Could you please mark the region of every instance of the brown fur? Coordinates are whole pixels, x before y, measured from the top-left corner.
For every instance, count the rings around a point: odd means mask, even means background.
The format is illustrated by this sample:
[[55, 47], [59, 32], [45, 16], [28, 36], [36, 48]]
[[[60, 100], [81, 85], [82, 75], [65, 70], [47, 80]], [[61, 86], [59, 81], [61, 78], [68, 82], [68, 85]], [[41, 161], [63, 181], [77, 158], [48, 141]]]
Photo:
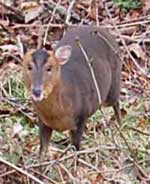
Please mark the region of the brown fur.
[[63, 99], [62, 93], [63, 87], [60, 87], [61, 84], [58, 85], [60, 86], [55, 86], [55, 88], [49, 96], [47, 96], [47, 98], [41, 102], [33, 102], [37, 114], [39, 114], [41, 120], [44, 124], [53, 129], [59, 131], [63, 131], [68, 129], [70, 130], [75, 128], [75, 124], [73, 120], [72, 109], [72, 104], [71, 104], [68, 102], [67, 104], [66, 100], [64, 104]]

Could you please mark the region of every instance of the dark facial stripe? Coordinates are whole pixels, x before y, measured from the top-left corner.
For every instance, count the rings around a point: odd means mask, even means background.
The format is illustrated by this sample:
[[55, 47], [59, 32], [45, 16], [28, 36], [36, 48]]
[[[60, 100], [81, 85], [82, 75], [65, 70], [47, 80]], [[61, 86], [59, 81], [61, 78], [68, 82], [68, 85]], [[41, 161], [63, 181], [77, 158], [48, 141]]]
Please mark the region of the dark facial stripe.
[[32, 58], [33, 62], [37, 68], [40, 68], [44, 66], [47, 61], [49, 57], [49, 55], [46, 50], [40, 49], [36, 51], [32, 54]]

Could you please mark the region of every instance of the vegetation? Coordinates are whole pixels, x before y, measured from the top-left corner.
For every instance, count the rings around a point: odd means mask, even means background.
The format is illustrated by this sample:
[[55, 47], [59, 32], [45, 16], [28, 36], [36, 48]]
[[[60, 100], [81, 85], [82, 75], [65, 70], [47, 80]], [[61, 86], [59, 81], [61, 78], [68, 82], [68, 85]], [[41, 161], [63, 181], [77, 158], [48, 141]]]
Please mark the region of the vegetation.
[[118, 6], [125, 10], [136, 9], [142, 8], [141, 7], [143, 3], [143, 1], [141, 0], [113, 0], [116, 4]]
[[[145, 171], [150, 172], [150, 162], [149, 158], [150, 150], [150, 142], [146, 140], [149, 136], [150, 126], [149, 120], [144, 115], [146, 102], [150, 99], [144, 97], [142, 98], [134, 97], [134, 99], [127, 101], [123, 101], [121, 105], [125, 112], [122, 123], [121, 132], [128, 143], [131, 150], [130, 152], [127, 144], [121, 136], [114, 123], [113, 112], [112, 108], [101, 108], [102, 111], [98, 111], [92, 116], [87, 124], [82, 143], [82, 151], [78, 153], [80, 156], [78, 170], [74, 170], [75, 165], [73, 157], [74, 154], [71, 147], [69, 149], [63, 157], [62, 155], [66, 146], [61, 145], [61, 141], [69, 136], [65, 133], [54, 132], [52, 138], [53, 146], [50, 147], [46, 157], [53, 166], [50, 166], [50, 170], [48, 170], [46, 175], [50, 178], [51, 181], [59, 181], [59, 166], [61, 169], [61, 164], [70, 172], [82, 172], [82, 175], [77, 173], [77, 178], [83, 180], [88, 177], [90, 181], [95, 180], [100, 177], [102, 177], [99, 173], [104, 165], [108, 170], [118, 171], [118, 173], [115, 178], [115, 181], [120, 181], [124, 180], [133, 182], [137, 180], [134, 173], [132, 159], [133, 157], [138, 162]], [[34, 116], [31, 108], [29, 108], [30, 104], [27, 99], [28, 95], [26, 89], [23, 84], [20, 73], [16, 72], [16, 70], [7, 70], [5, 74], [6, 78], [0, 81], [5, 81], [5, 85], [2, 85], [1, 92], [5, 90], [7, 98], [1, 104], [1, 110], [3, 114], [0, 119], [0, 124], [1, 156], [12, 163], [17, 164], [21, 163], [23, 158], [27, 168], [31, 167], [38, 163], [39, 143], [38, 138], [38, 131], [37, 126], [30, 126], [30, 117]], [[61, 161], [60, 165], [54, 164], [56, 158]], [[97, 174], [91, 173], [91, 170], [97, 170]], [[128, 168], [121, 171], [119, 171], [124, 166]], [[66, 160], [67, 155], [71, 159]], [[10, 74], [8, 78], [7, 72]], [[89, 165], [87, 169], [86, 163]], [[73, 176], [72, 180], [76, 180]], [[12, 100], [17, 98], [17, 101]], [[106, 178], [110, 175], [106, 176]]]
[[[128, 50], [125, 49], [115, 28], [111, 30], [117, 38], [118, 42], [121, 46], [121, 56], [123, 61], [121, 94], [122, 122], [120, 127], [115, 123], [114, 114], [112, 108], [107, 107], [97, 111], [87, 122], [81, 145], [81, 151], [76, 152], [73, 147], [68, 145], [68, 132], [54, 132], [47, 153], [42, 161], [39, 160], [39, 140], [36, 115], [32, 108], [30, 97], [23, 83], [21, 71], [20, 57], [16, 49], [17, 35], [22, 35], [29, 47], [36, 48], [38, 41], [39, 27], [49, 25], [51, 20], [50, 33], [46, 39], [46, 48], [51, 48], [51, 44], [55, 40], [59, 40], [63, 32], [60, 26], [65, 20], [62, 14], [63, 7], [68, 9], [69, 3], [64, 0], [60, 1], [61, 11], [56, 12], [51, 9], [46, 10], [50, 6], [36, 5], [30, 2], [6, 0], [4, 3], [0, 2], [0, 102], [0, 183], [22, 184], [31, 183], [55, 183], [70, 184], [74, 183], [81, 184], [87, 183], [92, 184], [110, 184], [114, 183], [123, 184], [130, 183], [136, 184], [141, 183], [145, 184], [150, 182], [149, 174], [150, 170], [150, 100], [149, 96], [150, 92], [149, 73], [150, 63], [148, 38], [145, 33], [149, 31], [149, 20], [146, 16], [149, 11], [142, 1], [118, 0], [114, 0], [115, 5], [109, 7], [110, 0], [108, 2], [108, 14], [106, 7], [100, 7], [99, 16], [99, 21], [108, 22], [108, 17], [114, 21], [111, 25], [116, 26]], [[96, 23], [95, 6], [87, 1], [78, 1], [75, 11], [75, 16], [71, 17], [70, 22], [75, 23]], [[36, 6], [44, 9], [38, 16], [33, 18], [31, 14], [35, 15], [35, 10]], [[26, 12], [30, 11], [30, 20], [25, 23], [23, 18], [28, 14], [20, 14], [25, 10]], [[128, 10], [125, 14], [118, 10], [116, 4], [124, 9]], [[111, 27], [110, 24], [105, 26]], [[24, 9], [20, 9], [23, 5]], [[38, 21], [41, 20], [41, 25]]]

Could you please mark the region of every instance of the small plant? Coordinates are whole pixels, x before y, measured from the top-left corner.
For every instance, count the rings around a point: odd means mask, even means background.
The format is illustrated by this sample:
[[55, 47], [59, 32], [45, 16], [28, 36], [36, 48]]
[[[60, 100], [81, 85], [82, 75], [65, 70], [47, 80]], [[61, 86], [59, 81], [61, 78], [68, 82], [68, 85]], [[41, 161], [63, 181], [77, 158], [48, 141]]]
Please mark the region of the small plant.
[[137, 9], [141, 7], [143, 3], [143, 0], [113, 0], [115, 4], [118, 4], [116, 5], [122, 8], [122, 9], [127, 11], [131, 9]]

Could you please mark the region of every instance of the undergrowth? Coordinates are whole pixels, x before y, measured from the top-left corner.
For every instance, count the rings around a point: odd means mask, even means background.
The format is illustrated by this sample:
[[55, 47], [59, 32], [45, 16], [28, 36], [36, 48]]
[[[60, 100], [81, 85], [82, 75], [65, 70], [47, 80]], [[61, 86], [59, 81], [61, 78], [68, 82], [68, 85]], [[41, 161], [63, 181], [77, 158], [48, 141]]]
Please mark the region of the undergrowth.
[[[150, 153], [150, 142], [148, 138], [150, 130], [150, 124], [148, 118], [145, 117], [147, 113], [145, 109], [145, 104], [149, 99], [145, 97], [140, 97], [142, 98], [135, 97], [132, 103], [124, 100], [121, 105], [125, 113], [120, 130], [128, 143], [133, 153], [131, 153], [127, 145], [122, 138], [114, 123], [114, 113], [111, 107], [107, 108], [102, 108], [102, 113], [99, 109], [90, 119], [86, 126], [81, 145], [81, 151], [77, 153], [73, 151], [71, 147], [65, 152], [65, 146], [61, 147], [58, 143], [50, 146], [49, 147], [45, 160], [49, 161], [49, 166], [45, 165], [45, 174], [49, 177], [49, 181], [62, 182], [62, 178], [71, 183], [73, 180], [78, 182], [88, 181], [92, 181], [92, 178], [99, 177], [104, 177], [107, 184], [108, 184], [116, 172], [115, 181], [124, 183], [127, 181], [131, 183], [137, 183], [138, 181], [136, 170], [134, 169], [133, 158], [136, 160], [140, 167], [142, 167], [145, 173], [150, 173], [150, 161], [149, 157]], [[1, 144], [0, 151], [0, 156], [15, 164], [22, 164], [26, 166], [26, 168], [34, 168], [34, 165], [39, 163], [38, 155], [39, 153], [39, 143], [37, 126], [30, 127], [30, 121], [34, 115], [33, 111], [29, 102], [27, 91], [22, 81], [20, 72], [15, 72], [15, 70], [5, 71], [4, 79], [0, 81], [1, 88], [0, 92], [3, 98], [0, 107], [0, 140]], [[58, 141], [69, 136], [67, 132], [62, 133], [54, 132], [52, 138], [52, 142]], [[64, 176], [60, 178], [60, 170], [64, 169], [65, 166]]]
[[121, 8], [125, 11], [127, 11], [131, 9], [137, 9], [142, 7], [143, 1], [144, 0], [113, 0], [115, 4]]

